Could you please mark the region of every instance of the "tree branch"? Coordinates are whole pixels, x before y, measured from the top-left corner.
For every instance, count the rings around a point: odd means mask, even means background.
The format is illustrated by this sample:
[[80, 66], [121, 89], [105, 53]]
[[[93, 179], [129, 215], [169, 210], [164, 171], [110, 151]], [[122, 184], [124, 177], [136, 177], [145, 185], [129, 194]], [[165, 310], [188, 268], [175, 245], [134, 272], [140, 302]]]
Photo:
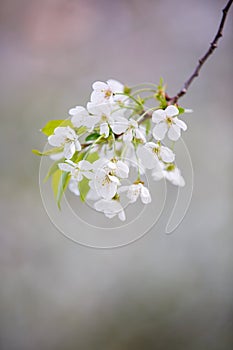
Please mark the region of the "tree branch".
[[167, 97], [168, 103], [173, 104], [177, 102], [179, 98], [180, 98], [186, 94], [189, 87], [192, 83], [195, 78], [198, 77], [200, 71], [202, 67], [207, 60], [212, 54], [217, 47], [218, 42], [219, 40], [223, 35], [223, 30], [228, 12], [233, 2], [233, 0], [229, 0], [225, 7], [222, 11], [222, 16], [219, 27], [213, 41], [211, 43], [209, 48], [205, 54], [199, 59], [198, 64], [193, 73], [184, 84], [183, 88], [173, 97], [169, 98], [170, 97]]

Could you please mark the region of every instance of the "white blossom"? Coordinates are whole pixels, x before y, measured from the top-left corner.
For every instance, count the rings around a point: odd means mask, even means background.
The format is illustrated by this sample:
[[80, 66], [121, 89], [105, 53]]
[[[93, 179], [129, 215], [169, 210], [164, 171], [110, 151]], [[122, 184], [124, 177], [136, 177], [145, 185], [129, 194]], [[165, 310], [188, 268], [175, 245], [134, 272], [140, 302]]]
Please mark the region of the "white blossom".
[[94, 208], [98, 211], [103, 212], [107, 218], [112, 218], [116, 216], [117, 215], [120, 220], [123, 221], [126, 219], [124, 210], [122, 206], [118, 200], [114, 200], [110, 199], [111, 200], [102, 199], [100, 200], [94, 204]]
[[68, 186], [69, 190], [77, 196], [80, 196], [80, 192], [78, 188], [78, 181], [74, 180], [76, 179], [71, 179]]
[[112, 131], [116, 134], [118, 135], [122, 133], [127, 129], [128, 125], [128, 121], [127, 119], [123, 117], [124, 111], [122, 108], [119, 112], [119, 110], [114, 110], [114, 106], [110, 103], [104, 103], [96, 105], [92, 103], [88, 103], [87, 106], [88, 111], [92, 114], [94, 119], [95, 119], [93, 126], [98, 124], [100, 128], [100, 135], [104, 135], [106, 138], [109, 136], [110, 128], [111, 126]]
[[121, 95], [117, 95], [117, 93], [122, 94], [124, 91], [124, 85], [116, 80], [110, 79], [105, 83], [106, 82], [97, 81], [92, 85], [93, 91], [91, 95], [91, 101], [95, 104], [101, 104], [107, 102], [122, 102], [126, 100], [128, 96]]
[[160, 168], [154, 169], [153, 168], [152, 175], [153, 179], [155, 180], [159, 180], [163, 178], [167, 179], [169, 181], [174, 185], [182, 187], [186, 184], [185, 183], [184, 179], [181, 174], [180, 169], [179, 169], [174, 165], [176, 164], [165, 164], [161, 162], [160, 163]]
[[54, 134], [49, 136], [48, 139], [49, 144], [56, 147], [64, 147], [63, 153], [65, 158], [70, 159], [71, 159], [75, 152], [76, 151], [80, 151], [81, 149], [81, 145], [78, 139], [78, 136], [73, 129], [68, 126], [66, 127], [59, 127], [55, 128], [54, 133]]
[[133, 138], [140, 140], [144, 143], [146, 142], [145, 131], [145, 129], [139, 127], [137, 121], [131, 118], [130, 120], [129, 118], [127, 130], [124, 132], [123, 137], [123, 141], [126, 142], [130, 142], [134, 139]]
[[92, 188], [94, 187], [99, 195], [103, 198], [109, 200], [113, 198], [116, 195], [118, 187], [120, 184], [120, 179], [127, 178], [129, 173], [129, 169], [127, 165], [122, 161], [115, 160], [111, 161], [104, 159], [100, 159], [93, 163], [94, 167], [95, 175], [93, 179], [90, 184]]
[[[162, 141], [166, 136], [173, 141], [177, 141], [181, 135], [182, 130], [186, 131], [187, 125], [177, 117], [183, 112], [190, 113], [190, 109], [179, 108], [175, 105], [170, 105], [163, 109], [155, 109], [160, 107], [153, 107], [149, 109], [146, 105], [149, 98], [154, 104], [156, 96], [160, 101], [159, 95], [162, 90], [162, 81], [158, 87], [156, 94], [151, 95], [151, 88], [141, 88], [136, 87], [128, 88], [118, 81], [110, 79], [105, 82], [97, 81], [92, 84], [93, 89], [89, 101], [85, 107], [78, 105], [69, 109], [70, 121], [69, 126], [60, 126], [54, 129], [54, 133], [48, 137], [48, 142], [51, 146], [56, 147], [42, 153], [34, 150], [36, 154], [48, 156], [56, 162], [53, 166], [57, 166], [62, 172], [66, 172], [69, 180], [68, 189], [77, 196], [81, 196], [85, 192], [85, 200], [92, 201], [95, 210], [103, 213], [108, 218], [118, 217], [122, 221], [126, 220], [124, 209], [120, 200], [124, 199], [130, 203], [134, 203], [138, 200], [144, 204], [151, 203], [152, 199], [149, 190], [140, 179], [145, 174], [147, 169], [152, 169], [151, 175], [154, 180], [166, 179], [173, 184], [181, 187], [185, 185], [184, 179], [175, 163], [175, 155], [172, 149], [166, 147]], [[48, 123], [42, 130], [46, 135], [52, 125], [62, 125], [59, 120]], [[130, 175], [137, 180], [133, 183], [128, 180], [130, 166], [131, 170]], [[150, 123], [145, 123], [148, 117], [152, 117]], [[90, 187], [86, 194], [87, 187], [83, 188], [84, 183]], [[80, 161], [75, 161], [77, 152], [79, 156]], [[91, 163], [87, 160], [99, 159]], [[47, 176], [53, 175], [50, 170]], [[63, 189], [67, 189], [65, 183]]]
[[152, 121], [156, 124], [153, 130], [153, 135], [156, 140], [163, 140], [167, 132], [168, 134], [168, 138], [173, 141], [177, 141], [179, 138], [181, 134], [181, 129], [185, 131], [187, 129], [187, 125], [181, 120], [176, 117], [179, 113], [179, 111], [177, 107], [173, 105], [169, 105], [165, 110], [160, 109], [153, 112], [152, 117]]
[[100, 118], [93, 116], [91, 116], [85, 108], [81, 106], [77, 106], [73, 108], [72, 107], [69, 111], [70, 116], [71, 114], [71, 121], [74, 126], [75, 127], [79, 128], [79, 127], [83, 126], [87, 127], [90, 132], [98, 121], [99, 119]]
[[143, 166], [148, 169], [151, 169], [160, 167], [160, 159], [165, 162], [169, 163], [173, 162], [175, 158], [175, 154], [169, 148], [153, 142], [149, 142], [144, 145], [138, 147], [137, 154], [141, 161]]
[[66, 160], [66, 162], [64, 163], [59, 163], [58, 166], [62, 171], [68, 172], [72, 175], [71, 176], [72, 179], [77, 181], [78, 182], [82, 181], [83, 177], [84, 176], [89, 179], [92, 179], [93, 177], [93, 171], [92, 173], [93, 166], [91, 163], [85, 160], [82, 160], [77, 163], [74, 163], [74, 162], [70, 160]]
[[62, 159], [64, 157], [64, 153], [63, 152], [59, 152], [59, 153], [52, 154], [49, 156], [51, 160], [57, 161], [58, 160]]
[[147, 204], [151, 202], [151, 196], [147, 187], [146, 187], [141, 183], [136, 183], [129, 186], [123, 186], [119, 188], [118, 193], [121, 193], [127, 191], [127, 196], [130, 202], [130, 203], [134, 203], [139, 197], [140, 196], [142, 203]]

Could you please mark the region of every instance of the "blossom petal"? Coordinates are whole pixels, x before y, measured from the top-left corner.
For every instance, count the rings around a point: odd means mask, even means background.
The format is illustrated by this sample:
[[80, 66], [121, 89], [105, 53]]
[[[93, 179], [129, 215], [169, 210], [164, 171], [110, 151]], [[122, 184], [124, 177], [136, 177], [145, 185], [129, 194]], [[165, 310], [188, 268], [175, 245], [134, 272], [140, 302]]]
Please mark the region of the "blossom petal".
[[55, 160], [54, 161], [62, 159], [64, 155], [63, 152], [58, 152], [60, 153], [53, 154], [49, 156], [51, 160]]
[[157, 140], [163, 140], [168, 129], [168, 126], [166, 122], [162, 122], [158, 124], [153, 128], [153, 137]]
[[118, 216], [121, 221], [125, 221], [126, 219], [125, 213], [124, 210], [121, 210], [118, 214]]
[[[116, 193], [119, 180], [115, 177], [113, 175], [112, 179], [111, 179], [104, 169], [100, 169], [97, 173], [94, 180], [95, 188], [98, 194], [102, 197], [106, 199], [112, 199]], [[115, 180], [116, 178], [116, 183], [115, 181], [113, 182], [112, 180]]]
[[59, 163], [58, 165], [59, 169], [66, 172], [70, 172], [73, 171], [74, 167], [66, 163]]
[[124, 89], [124, 85], [118, 81], [113, 79], [109, 79], [108, 81], [107, 79], [107, 83], [113, 93], [122, 93]]
[[93, 83], [92, 86], [93, 90], [104, 90], [108, 89], [108, 85], [104, 82], [100, 81], [97, 81]]
[[175, 124], [172, 124], [169, 129], [168, 132], [168, 138], [173, 141], [177, 141], [179, 138], [181, 134], [180, 128]]
[[138, 128], [136, 129], [135, 130], [135, 138], [141, 140], [145, 143], [146, 142], [146, 138], [143, 132], [143, 131]]
[[184, 178], [183, 178], [179, 169], [177, 168], [176, 168], [172, 171], [166, 171], [165, 174], [167, 180], [168, 180], [174, 185], [182, 187], [186, 184], [185, 183]]
[[147, 204], [151, 202], [151, 198], [148, 188], [146, 188], [146, 187], [142, 185], [141, 189], [141, 193], [140, 195], [142, 202], [142, 203]]
[[113, 124], [112, 122], [111, 124], [111, 128], [114, 133], [118, 135], [122, 134], [123, 133], [127, 130], [129, 123], [127, 119], [123, 117], [118, 117], [114, 118]]
[[100, 211], [104, 213], [106, 217], [111, 218], [112, 218], [117, 215], [118, 215], [119, 219], [123, 221], [125, 220], [125, 214], [123, 209], [120, 203], [116, 200], [110, 200], [102, 199], [95, 203], [94, 204], [94, 208], [98, 211]]
[[128, 193], [127, 191], [127, 196], [130, 201], [130, 203], [135, 203], [138, 198], [140, 194], [140, 185], [138, 184], [134, 184], [130, 186], [129, 185]]
[[77, 106], [75, 107], [70, 109], [68, 113], [70, 113], [68, 114], [72, 116], [76, 115], [80, 115], [87, 116], [88, 114], [87, 110], [82, 106]]
[[160, 151], [160, 155], [163, 161], [167, 163], [172, 163], [175, 159], [175, 155], [172, 150], [167, 147], [163, 146], [161, 146]]
[[80, 169], [83, 170], [92, 170], [93, 168], [92, 162], [91, 164], [89, 161], [85, 160], [81, 160], [78, 164]]
[[89, 102], [87, 105], [88, 112], [96, 116], [100, 116], [104, 115], [106, 116], [110, 116], [112, 109], [112, 105], [109, 103], [104, 103], [96, 104], [98, 105]]
[[80, 151], [81, 149], [81, 145], [79, 141], [77, 139], [75, 142], [75, 147], [77, 151]]
[[121, 178], [127, 178], [129, 173], [129, 168], [127, 164], [126, 165], [123, 161], [119, 161], [118, 160], [117, 165], [115, 172], [116, 176], [120, 177]]
[[128, 142], [128, 143], [132, 141], [133, 137], [132, 129], [128, 129], [130, 130], [126, 130], [126, 131], [123, 135], [123, 140], [124, 142]]
[[152, 169], [156, 167], [157, 166], [159, 162], [158, 158], [156, 154], [153, 154], [152, 150], [149, 149], [145, 146], [139, 146], [138, 151], [137, 149], [137, 154], [140, 159], [141, 162], [144, 167], [148, 169]]
[[109, 135], [109, 127], [107, 123], [105, 122], [106, 123], [102, 123], [100, 126], [100, 134], [105, 136], [107, 138]]
[[65, 141], [65, 136], [63, 135], [50, 135], [48, 138], [48, 142], [51, 146], [58, 147], [63, 145]]
[[65, 142], [64, 151], [64, 157], [68, 159], [72, 158], [73, 154], [74, 156], [75, 150], [75, 146], [74, 142], [67, 142], [66, 144]]
[[112, 182], [116, 183], [118, 186], [120, 183], [119, 179], [115, 176], [111, 175], [108, 175], [108, 177], [111, 181]]
[[65, 135], [67, 131], [67, 127], [56, 127], [54, 130], [54, 134], [58, 136], [59, 135]]
[[155, 123], [160, 123], [160, 122], [165, 120], [166, 116], [166, 114], [164, 110], [160, 109], [155, 111], [152, 113], [152, 121]]
[[177, 118], [173, 118], [173, 122], [180, 128], [185, 131], [187, 130], [187, 126], [185, 122], [181, 120], [176, 117]]
[[171, 117], [175, 116], [179, 114], [179, 111], [177, 107], [173, 105], [168, 106], [165, 110], [166, 116]]
[[70, 188], [68, 189], [76, 195], [79, 196], [80, 194], [78, 187], [78, 185], [77, 181], [73, 180], [71, 180], [68, 187]]

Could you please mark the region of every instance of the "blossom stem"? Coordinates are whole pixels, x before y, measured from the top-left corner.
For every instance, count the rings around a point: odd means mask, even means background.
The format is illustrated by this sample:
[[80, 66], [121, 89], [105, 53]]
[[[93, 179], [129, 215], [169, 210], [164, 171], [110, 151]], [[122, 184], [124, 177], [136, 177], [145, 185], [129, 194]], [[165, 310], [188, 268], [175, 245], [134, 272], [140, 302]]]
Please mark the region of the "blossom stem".
[[137, 181], [140, 181], [141, 174], [140, 173], [139, 159], [137, 153], [137, 147], [135, 143], [134, 144], [135, 156], [136, 158], [138, 167], [137, 172]]
[[141, 83], [143, 84], [138, 84], [131, 87], [129, 88], [132, 90], [136, 88], [140, 88], [144, 86], [152, 86], [156, 88], [157, 90], [157, 84], [151, 83]]
[[122, 95], [126, 96], [130, 99], [131, 99], [137, 104], [141, 107], [143, 106], [141, 102], [140, 102], [135, 98], [131, 95], [123, 93], [116, 93], [116, 95]]
[[103, 137], [103, 135], [100, 135], [94, 142], [90, 144], [86, 144], [86, 146], [85, 145], [84, 143], [82, 146], [82, 147], [85, 146], [83, 147], [89, 147], [87, 151], [84, 156], [83, 160], [85, 160], [90, 152], [94, 145], [96, 145], [98, 141], [100, 141]]
[[[132, 92], [132, 96], [133, 96], [140, 93], [145, 92], [152, 92], [156, 93], [157, 91], [157, 90], [149, 88], [146, 88], [137, 90], [133, 93]], [[153, 95], [152, 96], [153, 98]]]
[[147, 110], [142, 114], [141, 115], [138, 119], [137, 121], [139, 125], [140, 124], [146, 120], [150, 118], [151, 118], [152, 114], [150, 112], [154, 111], [154, 110], [158, 109], [158, 107], [155, 107], [151, 108]]
[[113, 142], [114, 156], [116, 156], [116, 144], [115, 135], [116, 134], [112, 133]]

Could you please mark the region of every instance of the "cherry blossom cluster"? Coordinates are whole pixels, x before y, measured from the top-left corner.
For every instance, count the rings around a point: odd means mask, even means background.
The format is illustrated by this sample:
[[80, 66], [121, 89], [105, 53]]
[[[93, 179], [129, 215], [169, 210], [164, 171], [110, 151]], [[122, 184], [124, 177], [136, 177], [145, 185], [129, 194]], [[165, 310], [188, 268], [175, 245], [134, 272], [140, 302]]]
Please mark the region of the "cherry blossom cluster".
[[[61, 197], [61, 193], [67, 188], [83, 201], [92, 201], [94, 210], [104, 213], [106, 217], [111, 218], [118, 216], [123, 222], [126, 218], [122, 197], [127, 199], [127, 204], [134, 203], [139, 199], [145, 206], [153, 201], [144, 180], [146, 172], [150, 172], [151, 177], [154, 181], [165, 179], [177, 186], [184, 186], [185, 182], [175, 162], [174, 144], [181, 137], [181, 132], [187, 129], [186, 123], [179, 119], [179, 115], [187, 111], [177, 105], [171, 104], [167, 101], [164, 87], [162, 82], [157, 86], [152, 84], [148, 86], [130, 88], [113, 79], [106, 82], [97, 81], [92, 86], [93, 90], [89, 101], [85, 107], [77, 105], [69, 110], [69, 118], [63, 121], [50, 121], [42, 130], [48, 137], [48, 144], [53, 147], [39, 155], [48, 155], [54, 162], [49, 172], [49, 176], [56, 176], [57, 182], [56, 197]], [[154, 104], [152, 108], [147, 106], [149, 102]], [[169, 143], [169, 148], [165, 143]]]

